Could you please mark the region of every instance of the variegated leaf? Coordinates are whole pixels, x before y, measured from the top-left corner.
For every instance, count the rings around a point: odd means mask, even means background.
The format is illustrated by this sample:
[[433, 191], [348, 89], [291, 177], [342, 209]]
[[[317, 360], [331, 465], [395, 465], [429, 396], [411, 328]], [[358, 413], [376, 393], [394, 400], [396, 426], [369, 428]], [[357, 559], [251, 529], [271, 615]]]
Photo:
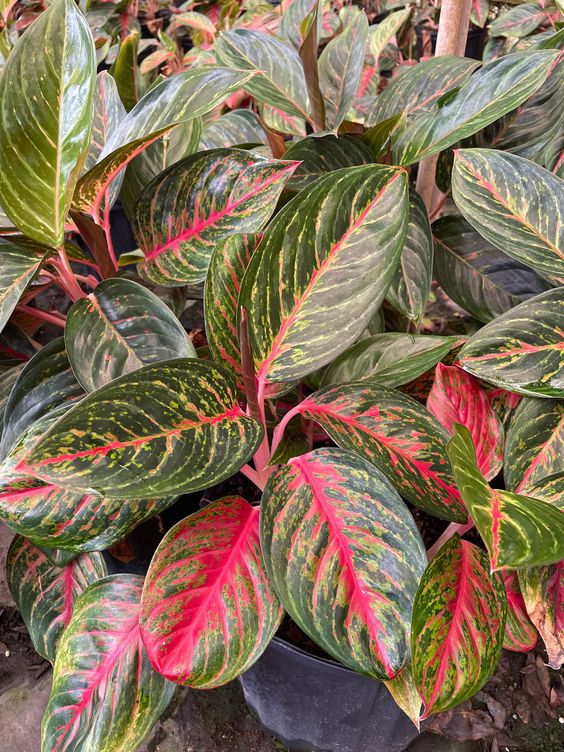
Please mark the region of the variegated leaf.
[[55, 0], [45, 12], [41, 13], [27, 31], [19, 38], [10, 54], [0, 79], [0, 150], [2, 154], [0, 170], [0, 202], [7, 215], [23, 234], [36, 241], [52, 247], [61, 246], [64, 240], [64, 225], [74, 189], [87, 148], [91, 125], [95, 76], [94, 44], [88, 24], [73, 0]]
[[433, 242], [428, 214], [424, 202], [415, 191], [410, 191], [409, 217], [406, 237], [400, 260], [400, 265], [395, 277], [392, 281], [386, 297], [393, 306], [413, 322], [418, 322], [422, 317], [426, 307], [430, 292], [433, 266]]
[[471, 224], [491, 243], [509, 255], [524, 263], [548, 278], [564, 280], [564, 222], [560, 219], [564, 214], [564, 181], [536, 164], [515, 155], [487, 149], [464, 149], [456, 152], [452, 176], [453, 196], [457, 206]]
[[308, 136], [291, 145], [284, 155], [286, 159], [300, 162], [296, 170], [287, 182], [286, 188], [298, 192], [311, 185], [314, 181], [332, 171], [343, 168], [369, 164], [374, 161], [370, 150], [359, 140], [346, 135], [338, 137], [332, 134], [321, 136]]
[[487, 21], [487, 18], [490, 11], [490, 5], [489, 0], [472, 0], [472, 4], [470, 18], [472, 23], [480, 28], [484, 28]]
[[526, 37], [534, 31], [547, 20], [547, 11], [538, 3], [525, 3], [500, 14], [489, 27], [490, 34], [495, 37], [510, 37], [515, 38]]
[[553, 51], [530, 51], [510, 54], [489, 63], [474, 74], [455, 96], [438, 109], [418, 117], [401, 132], [394, 146], [393, 159], [396, 164], [412, 164], [441, 151], [463, 139], [476, 133], [514, 109], [529, 98], [544, 82], [558, 54]]
[[529, 268], [508, 256], [487, 241], [467, 222], [461, 217], [445, 216], [433, 223], [432, 228], [434, 243], [434, 271], [437, 281], [450, 298], [480, 321], [487, 323], [525, 300], [549, 289], [551, 285]]
[[153, 558], [146, 577], [141, 604], [141, 633], [150, 662], [160, 674], [177, 683], [200, 688], [215, 687], [230, 681], [246, 670], [263, 652], [279, 626], [282, 610], [264, 569], [259, 540], [259, 510], [240, 497], [222, 498], [178, 523], [162, 540]]
[[564, 559], [564, 512], [540, 499], [491, 488], [479, 470], [471, 435], [467, 428], [459, 424], [455, 428], [454, 436], [447, 449], [454, 476], [461, 495], [488, 551], [492, 570], [515, 569], [536, 565], [551, 564]]
[[358, 90], [363, 69], [363, 64], [366, 44], [368, 37], [368, 21], [365, 13], [359, 13], [344, 29], [344, 30], [327, 44], [319, 57], [318, 65], [319, 69], [319, 86], [325, 106], [326, 126], [328, 130], [336, 130], [345, 118]]
[[259, 119], [252, 110], [240, 109], [227, 112], [216, 120], [205, 126], [200, 140], [199, 149], [204, 150], [216, 148], [226, 148], [246, 144], [267, 144], [268, 140]]
[[396, 703], [407, 716], [411, 719], [419, 732], [420, 729], [420, 717], [422, 709], [422, 701], [415, 685], [411, 663], [409, 663], [392, 679], [384, 680], [385, 685]]
[[[314, 11], [316, 6], [319, 4], [319, 0], [292, 0], [292, 3], [285, 3], [284, 11], [281, 16], [279, 33], [282, 38], [298, 50], [301, 46], [303, 42], [302, 25], [308, 15]], [[319, 40], [321, 35], [322, 13], [318, 13], [317, 18], [317, 37]]]
[[500, 658], [504, 635], [507, 605], [502, 577], [497, 573], [490, 575], [487, 555], [479, 548], [455, 535], [440, 550], [427, 567], [416, 594], [413, 612], [411, 642], [414, 680], [424, 704], [423, 718], [455, 706], [476, 693], [493, 673]]
[[369, 50], [377, 65], [380, 57], [386, 46], [398, 32], [411, 14], [411, 8], [408, 7], [389, 14], [375, 26], [372, 25], [369, 42]]
[[107, 575], [107, 568], [100, 553], [82, 554], [61, 567], [54, 566], [39, 549], [24, 537], [17, 535], [12, 542], [7, 555], [6, 564], [7, 581], [14, 600], [23, 618], [36, 651], [52, 663], [55, 659], [57, 644], [64, 629], [69, 625], [75, 600], [89, 585]]
[[248, 29], [236, 28], [221, 34], [216, 42], [215, 51], [219, 63], [240, 71], [249, 71], [256, 74], [244, 83], [244, 88], [257, 99], [283, 111], [292, 116], [310, 120], [309, 99], [303, 68], [298, 53], [282, 41], [263, 32]]
[[413, 335], [393, 332], [389, 333], [376, 334], [360, 340], [342, 354], [315, 376], [315, 384], [319, 387], [356, 381], [365, 381], [390, 387], [397, 387], [408, 383], [432, 368], [447, 355], [459, 340], [457, 337], [442, 337], [430, 335]]
[[506, 486], [509, 490], [538, 497], [551, 502], [564, 509], [564, 401], [524, 398], [514, 413], [507, 436], [505, 448], [504, 477]]
[[264, 126], [272, 131], [276, 131], [285, 134], [302, 137], [306, 137], [306, 123], [304, 119], [287, 113], [283, 110], [264, 103], [261, 108], [261, 115]]
[[397, 675], [409, 658], [409, 628], [414, 594], [426, 562], [424, 545], [408, 509], [387, 479], [365, 459], [341, 449], [323, 448], [292, 459], [271, 476], [264, 491], [261, 507], [261, 539], [267, 568], [284, 607], [304, 632], [332, 656], [358, 671], [380, 679], [388, 679]]
[[238, 317], [237, 304], [242, 279], [260, 237], [257, 233], [256, 234], [234, 235], [217, 244], [212, 254], [205, 284], [204, 305], [206, 335], [212, 356], [216, 361], [222, 363], [236, 373], [239, 384], [242, 378], [240, 345], [237, 324]]
[[564, 370], [563, 366], [564, 344], [562, 335], [564, 324], [563, 288], [549, 290], [516, 306], [482, 328], [470, 338], [459, 354], [460, 365], [468, 372], [499, 387], [528, 396], [564, 397]]
[[549, 658], [549, 665], [558, 671], [564, 663], [564, 560], [552, 565], [525, 569], [519, 572], [519, 584], [529, 617], [541, 635]]
[[382, 301], [399, 260], [407, 224], [407, 175], [401, 170], [378, 165], [340, 169], [320, 179], [303, 191], [281, 210], [270, 224], [246, 271], [240, 294], [240, 305], [247, 311], [250, 343], [254, 358], [259, 390], [269, 394], [268, 386], [275, 382], [296, 380], [326, 364], [356, 340]]
[[399, 493], [411, 502], [435, 517], [461, 522], [467, 521], [467, 513], [454, 484], [446, 456], [448, 433], [424, 407], [411, 398], [397, 391], [380, 385], [360, 382], [322, 389], [304, 400], [292, 411], [318, 423], [340, 447], [355, 452], [368, 460], [384, 473]]
[[114, 78], [106, 71], [102, 71], [97, 75], [93, 103], [93, 118], [89, 144], [84, 164], [83, 171], [87, 172], [97, 163], [100, 155], [107, 141], [117, 129], [126, 114], [126, 110], [121, 101]]
[[22, 364], [28, 361], [37, 351], [37, 347], [13, 322], [8, 322], [0, 333], [0, 370], [2, 374], [5, 370]]
[[139, 270], [143, 276], [156, 283], [174, 286], [200, 282], [205, 279], [212, 251], [218, 242], [233, 234], [260, 231], [269, 219], [286, 181], [297, 166], [296, 162], [262, 159], [247, 151], [232, 149], [217, 149], [196, 154], [174, 164], [148, 185], [139, 198], [133, 220], [133, 230], [140, 247], [144, 251], [145, 261]]
[[0, 332], [4, 328], [27, 286], [32, 280], [40, 268], [44, 259], [43, 255], [2, 239], [0, 243]]
[[504, 440], [504, 429], [488, 398], [487, 393], [481, 388], [477, 379], [456, 366], [449, 366], [438, 363], [432, 388], [427, 399], [426, 407], [451, 434], [455, 424], [462, 424], [470, 431], [480, 471], [488, 481], [493, 478], [500, 472], [503, 462]]
[[196, 357], [196, 352], [185, 330], [167, 305], [147, 288], [131, 280], [120, 278], [103, 280], [89, 296], [76, 301], [68, 312], [65, 330], [65, 345], [70, 363], [77, 379], [87, 392], [91, 392], [118, 377], [136, 370], [146, 364], [182, 357], [188, 358]]
[[520, 590], [518, 574], [514, 571], [505, 571], [502, 573], [507, 599], [507, 617], [503, 645], [504, 649], [519, 652], [528, 652], [536, 646], [538, 639], [538, 633], [528, 616], [524, 600]]
[[143, 578], [135, 575], [115, 575], [100, 580], [89, 587], [76, 601], [72, 618], [61, 638], [54, 667], [53, 684], [42, 726], [42, 752], [82, 752], [87, 749], [108, 752], [135, 752], [172, 699], [174, 686], [154, 671], [143, 649], [139, 626], [139, 607]]
[[237, 402], [236, 384], [232, 375], [220, 366], [195, 359], [180, 359], [158, 364], [145, 366], [102, 387], [88, 396], [55, 422], [18, 460], [16, 472], [34, 476], [67, 489], [99, 494], [115, 499], [140, 499], [153, 495], [161, 497], [209, 487], [238, 471], [254, 453], [262, 438], [262, 430], [259, 423], [246, 415]]
[[507, 391], [503, 389], [498, 388], [496, 389], [490, 389], [487, 393], [489, 401], [500, 419], [505, 430], [507, 431], [516, 408], [522, 399], [521, 395]]

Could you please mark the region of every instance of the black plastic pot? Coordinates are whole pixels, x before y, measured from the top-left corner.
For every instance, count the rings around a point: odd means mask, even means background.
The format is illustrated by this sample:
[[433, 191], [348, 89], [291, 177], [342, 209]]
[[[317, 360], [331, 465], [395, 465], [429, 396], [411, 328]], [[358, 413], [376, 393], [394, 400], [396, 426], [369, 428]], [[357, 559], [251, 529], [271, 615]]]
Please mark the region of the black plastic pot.
[[[478, 27], [471, 27], [468, 32], [464, 56], [472, 59], [481, 60], [486, 37], [486, 30]], [[417, 44], [419, 57], [425, 54], [429, 56], [434, 54], [437, 40], [437, 30], [430, 30], [431, 46], [431, 50], [423, 50], [423, 34], [424, 26], [417, 26], [416, 31]]]
[[248, 705], [256, 714], [265, 730], [278, 739], [291, 750], [307, 752], [402, 752], [418, 734], [417, 729], [395, 703], [385, 686], [380, 682], [358, 674], [336, 662], [315, 657], [277, 637], [270, 644], [261, 658], [239, 679]]

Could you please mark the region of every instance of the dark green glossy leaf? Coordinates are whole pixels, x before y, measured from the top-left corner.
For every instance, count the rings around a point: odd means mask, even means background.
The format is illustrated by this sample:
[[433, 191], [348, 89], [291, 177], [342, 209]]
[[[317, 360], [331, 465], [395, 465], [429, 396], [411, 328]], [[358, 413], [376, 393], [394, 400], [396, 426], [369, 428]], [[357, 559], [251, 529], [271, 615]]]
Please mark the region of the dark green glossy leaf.
[[44, 258], [42, 255], [7, 241], [3, 240], [0, 244], [0, 332], [4, 328], [27, 286], [32, 280], [40, 268]]
[[378, 123], [367, 129], [361, 137], [361, 141], [367, 145], [374, 159], [379, 159], [388, 153], [391, 149], [391, 145], [394, 134], [399, 132], [405, 125], [406, 118], [404, 111]]
[[0, 333], [0, 371], [14, 367], [26, 362], [37, 352], [37, 346], [15, 324], [8, 322]]
[[265, 489], [261, 505], [261, 540], [267, 569], [285, 608], [297, 624], [319, 645], [331, 655], [357, 671], [382, 679], [394, 677], [407, 661], [409, 654], [409, 629], [414, 594], [426, 562], [424, 545], [408, 509], [387, 479], [365, 459], [341, 449], [322, 448], [291, 460], [272, 475]]
[[139, 99], [139, 73], [137, 64], [137, 60], [140, 37], [139, 31], [134, 31], [123, 38], [120, 45], [115, 61], [111, 69], [111, 73], [116, 83], [120, 98], [127, 111], [130, 111], [137, 103]]

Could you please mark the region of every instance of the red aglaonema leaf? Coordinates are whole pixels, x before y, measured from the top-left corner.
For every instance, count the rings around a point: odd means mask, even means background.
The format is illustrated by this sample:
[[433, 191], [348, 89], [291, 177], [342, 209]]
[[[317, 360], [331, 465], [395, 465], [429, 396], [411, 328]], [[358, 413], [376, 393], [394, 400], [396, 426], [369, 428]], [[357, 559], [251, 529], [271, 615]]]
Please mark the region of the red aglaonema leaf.
[[470, 431], [476, 451], [479, 468], [488, 481], [497, 475], [503, 464], [504, 432], [501, 422], [493, 408], [485, 391], [481, 388], [477, 379], [456, 366], [448, 366], [438, 362], [435, 371], [434, 383], [426, 402], [427, 408], [451, 434], [455, 423], [465, 425]]
[[549, 658], [549, 666], [557, 670], [564, 664], [564, 560], [552, 565], [540, 567], [533, 567], [518, 571], [520, 588], [529, 616], [541, 635]]
[[505, 430], [507, 429], [512, 416], [516, 408], [522, 399], [522, 395], [508, 391], [502, 388], [496, 388], [487, 391], [488, 400], [500, 419]]
[[89, 587], [76, 601], [72, 617], [60, 640], [54, 667], [52, 690], [42, 725], [42, 750], [53, 752], [78, 752], [82, 750], [103, 750], [107, 752], [131, 752], [137, 749], [172, 698], [174, 686], [153, 670], [144, 652], [139, 629], [139, 601], [144, 578], [134, 575], [115, 575], [100, 580]]
[[505, 649], [517, 652], [527, 652], [535, 647], [538, 640], [538, 634], [528, 615], [523, 597], [520, 589], [518, 577], [516, 571], [504, 571], [502, 574], [505, 587], [508, 607], [503, 646]]
[[495, 669], [502, 649], [507, 607], [503, 581], [499, 572], [490, 576], [488, 556], [476, 546], [454, 535], [430, 562], [419, 585], [413, 609], [411, 645], [414, 681], [425, 705], [422, 719], [455, 706], [478, 691]]
[[183, 520], [170, 530], [159, 545], [148, 571], [142, 598], [141, 633], [150, 661], [158, 672], [177, 683], [202, 688], [211, 688], [228, 682], [243, 672], [261, 655], [273, 636], [280, 622], [282, 610], [264, 569], [259, 540], [259, 511], [240, 497], [225, 497]]

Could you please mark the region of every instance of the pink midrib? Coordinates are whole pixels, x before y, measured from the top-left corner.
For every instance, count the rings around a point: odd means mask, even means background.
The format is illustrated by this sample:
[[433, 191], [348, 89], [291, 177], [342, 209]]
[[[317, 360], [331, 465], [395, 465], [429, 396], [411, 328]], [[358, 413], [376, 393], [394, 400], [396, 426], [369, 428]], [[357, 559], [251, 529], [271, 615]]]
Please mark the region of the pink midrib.
[[222, 209], [216, 212], [212, 212], [203, 220], [196, 222], [174, 237], [161, 245], [159, 245], [145, 251], [145, 261], [148, 262], [159, 256], [166, 251], [177, 247], [180, 243], [184, 242], [197, 235], [224, 217], [230, 214], [241, 205], [250, 199], [255, 197], [272, 184], [279, 181], [285, 173], [294, 171], [299, 163], [293, 161], [292, 163], [262, 182], [251, 191], [235, 201], [229, 203]]
[[460, 363], [464, 364], [469, 362], [489, 360], [502, 358], [503, 359], [513, 355], [521, 355], [534, 353], [546, 350], [564, 350], [564, 341], [552, 344], [544, 345], [529, 345], [526, 343], [521, 343], [522, 347], [509, 350], [501, 350], [493, 353], [489, 353], [475, 356], [468, 356], [460, 358]]
[[76, 563], [74, 560], [65, 566], [63, 576], [63, 591], [64, 607], [61, 615], [63, 623], [66, 627], [69, 624], [72, 613], [74, 601], [73, 592], [75, 581], [73, 570]]

